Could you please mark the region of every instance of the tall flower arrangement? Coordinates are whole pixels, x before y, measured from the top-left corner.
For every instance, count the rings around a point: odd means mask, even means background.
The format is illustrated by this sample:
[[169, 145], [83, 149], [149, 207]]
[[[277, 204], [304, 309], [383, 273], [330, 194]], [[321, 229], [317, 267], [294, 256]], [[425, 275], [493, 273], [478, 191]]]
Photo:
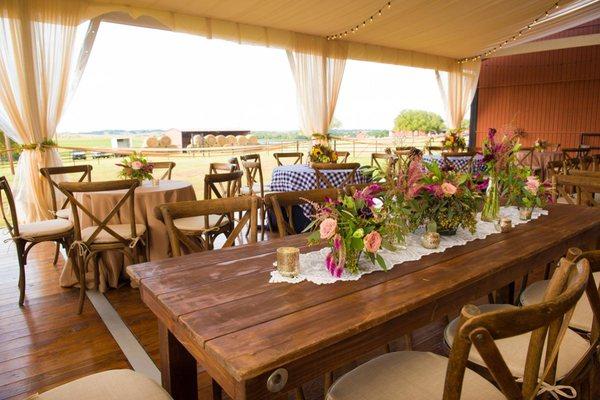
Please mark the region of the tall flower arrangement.
[[456, 151], [462, 151], [466, 149], [466, 142], [464, 138], [460, 129], [452, 129], [447, 132], [442, 142], [442, 147], [447, 150]]
[[482, 212], [481, 219], [485, 221], [494, 221], [499, 218], [500, 202], [501, 179], [507, 175], [511, 167], [515, 165], [514, 158], [520, 146], [515, 135], [505, 135], [501, 140], [497, 140], [497, 129], [490, 128], [483, 147], [483, 162], [485, 167], [485, 171], [489, 179]]
[[344, 270], [354, 274], [358, 273], [360, 256], [364, 253], [369, 260], [383, 269], [387, 269], [385, 262], [379, 253], [382, 248], [394, 250], [397, 243], [403, 240], [406, 229], [406, 223], [403, 214], [397, 209], [398, 203], [387, 194], [379, 184], [373, 184], [361, 190], [357, 190], [352, 196], [343, 195], [336, 199], [330, 199], [323, 204], [313, 204], [316, 210], [315, 218], [306, 230], [317, 228], [309, 237], [309, 243], [314, 244], [318, 243], [322, 240], [326, 240], [330, 249], [325, 261], [325, 266], [332, 276], [340, 277]]

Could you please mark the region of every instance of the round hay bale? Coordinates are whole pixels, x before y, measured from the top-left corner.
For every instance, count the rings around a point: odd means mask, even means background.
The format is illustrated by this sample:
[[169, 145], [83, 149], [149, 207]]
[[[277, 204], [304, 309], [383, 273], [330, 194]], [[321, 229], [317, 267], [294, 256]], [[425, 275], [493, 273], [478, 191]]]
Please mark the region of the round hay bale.
[[240, 146], [244, 146], [248, 144], [248, 138], [246, 136], [242, 135], [241, 135], [237, 137], [237, 144]]
[[217, 135], [216, 138], [216, 142], [218, 147], [223, 147], [227, 144], [227, 140], [225, 136], [223, 135]]
[[248, 135], [248, 144], [251, 145], [258, 145], [259, 143], [257, 137]]
[[159, 142], [157, 138], [153, 136], [150, 136], [145, 139], [143, 147], [152, 148], [156, 148], [157, 146], [158, 148]]
[[204, 136], [204, 145], [207, 147], [214, 147], [216, 144], [216, 138], [215, 136], [211, 134], [208, 134]]
[[165, 135], [162, 135], [158, 140], [160, 148], [161, 147], [169, 147], [171, 144], [171, 138]]
[[202, 136], [200, 135], [194, 135], [192, 138], [192, 143], [191, 143], [193, 147], [200, 147], [202, 144]]
[[231, 146], [235, 146], [237, 143], [236, 137], [233, 135], [227, 135], [226, 137], [227, 145]]

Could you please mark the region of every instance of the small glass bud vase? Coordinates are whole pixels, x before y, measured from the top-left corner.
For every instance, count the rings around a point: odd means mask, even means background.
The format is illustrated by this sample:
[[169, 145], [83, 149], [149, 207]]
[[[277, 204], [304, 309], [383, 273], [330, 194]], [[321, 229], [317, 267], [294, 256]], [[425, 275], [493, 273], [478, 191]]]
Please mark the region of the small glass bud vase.
[[489, 180], [488, 185], [485, 196], [484, 201], [483, 209], [481, 215], [481, 220], [488, 222], [496, 221], [498, 219], [500, 210], [499, 191], [499, 183], [497, 174], [495, 171], [491, 171], [489, 175]]
[[439, 247], [441, 239], [440, 235], [437, 231], [437, 226], [435, 222], [431, 222], [427, 224], [426, 231], [421, 238], [421, 243], [424, 248], [431, 249], [435, 249]]
[[154, 177], [151, 181], [152, 186], [154, 187], [158, 187], [160, 184], [160, 180], [155, 178]]
[[520, 208], [519, 209], [519, 218], [522, 220], [530, 220], [532, 217], [532, 213], [533, 209], [528, 207], [522, 207]]
[[299, 256], [300, 252], [298, 248], [292, 247], [282, 247], [277, 249], [277, 269], [279, 273], [283, 276], [288, 277], [296, 277], [299, 273]]

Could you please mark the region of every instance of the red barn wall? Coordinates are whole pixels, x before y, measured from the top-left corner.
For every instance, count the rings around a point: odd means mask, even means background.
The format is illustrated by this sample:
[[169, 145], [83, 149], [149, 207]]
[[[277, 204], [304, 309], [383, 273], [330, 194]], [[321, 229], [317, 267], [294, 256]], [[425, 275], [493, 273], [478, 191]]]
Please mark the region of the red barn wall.
[[[521, 128], [526, 132], [522, 140], [524, 145], [529, 145], [539, 137], [547, 140], [551, 143], [559, 143], [564, 147], [579, 145], [581, 132], [600, 132], [600, 45], [493, 58], [483, 61], [479, 82], [477, 125], [477, 145], [480, 146], [489, 127], [496, 127], [500, 132]], [[552, 38], [595, 33], [600, 33], [600, 19], [582, 26], [552, 36]]]

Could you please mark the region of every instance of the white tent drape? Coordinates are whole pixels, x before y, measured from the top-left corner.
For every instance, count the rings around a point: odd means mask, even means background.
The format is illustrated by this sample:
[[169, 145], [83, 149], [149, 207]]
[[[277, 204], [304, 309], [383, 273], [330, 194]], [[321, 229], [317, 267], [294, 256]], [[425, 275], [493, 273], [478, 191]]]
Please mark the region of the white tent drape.
[[304, 134], [309, 136], [315, 133], [327, 134], [335, 109], [345, 67], [347, 55], [347, 46], [344, 42], [330, 41], [312, 36], [296, 35], [294, 49], [286, 51], [296, 86], [298, 107], [301, 129]]
[[446, 86], [443, 82], [439, 72], [436, 69], [436, 77], [441, 95], [447, 112], [447, 122], [450, 129], [460, 128], [462, 122], [467, 110], [473, 99], [477, 86], [481, 65], [481, 60], [462, 63], [455, 63], [448, 72]]
[[39, 168], [62, 165], [57, 149], [42, 146], [54, 139], [57, 127], [69, 97], [76, 87], [86, 63], [98, 28], [99, 20], [92, 21], [79, 54], [75, 53], [76, 34], [84, 10], [80, 1], [6, 0], [0, 5], [0, 129], [24, 147], [19, 159], [13, 189], [19, 210], [25, 221], [33, 221], [51, 218], [49, 188], [39, 173]]

